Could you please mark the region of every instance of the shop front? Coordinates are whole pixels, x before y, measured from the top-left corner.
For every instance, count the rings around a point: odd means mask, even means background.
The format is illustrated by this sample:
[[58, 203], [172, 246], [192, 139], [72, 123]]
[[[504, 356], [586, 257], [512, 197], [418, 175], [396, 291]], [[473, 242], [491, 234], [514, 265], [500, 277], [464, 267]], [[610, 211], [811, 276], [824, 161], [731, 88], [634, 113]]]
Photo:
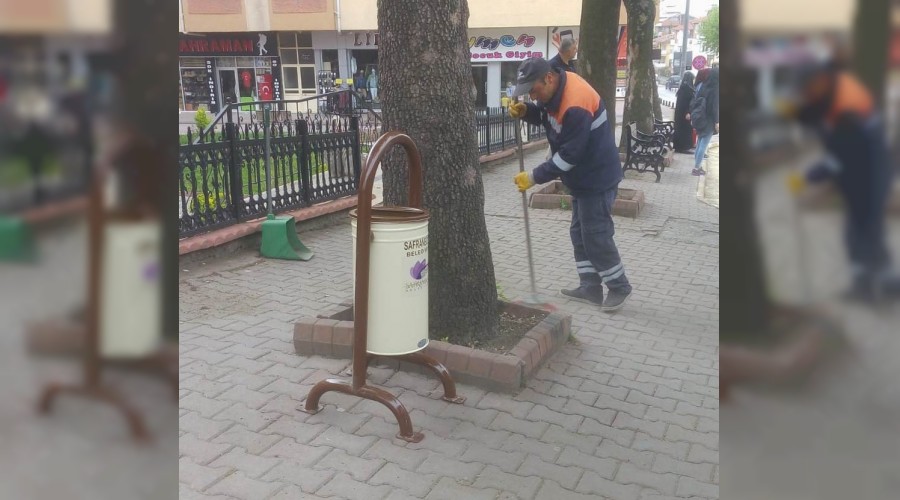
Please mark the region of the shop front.
[[501, 99], [509, 85], [514, 85], [519, 64], [527, 58], [548, 57], [548, 27], [531, 27], [529, 28], [498, 28], [470, 29], [468, 41], [474, 83], [476, 91], [476, 107], [499, 107]]
[[262, 100], [283, 100], [281, 61], [277, 47], [277, 38], [273, 32], [243, 32], [237, 33], [182, 34], [179, 41], [179, 111], [195, 111], [202, 108], [215, 114], [229, 104]]

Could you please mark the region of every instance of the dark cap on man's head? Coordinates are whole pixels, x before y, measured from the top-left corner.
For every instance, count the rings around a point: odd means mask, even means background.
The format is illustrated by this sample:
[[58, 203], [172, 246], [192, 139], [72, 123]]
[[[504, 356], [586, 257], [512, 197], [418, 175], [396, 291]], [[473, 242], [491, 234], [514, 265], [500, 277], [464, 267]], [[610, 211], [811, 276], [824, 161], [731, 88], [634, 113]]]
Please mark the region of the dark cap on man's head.
[[532, 58], [524, 61], [519, 67], [517, 75], [516, 86], [513, 92], [513, 96], [517, 97], [525, 94], [529, 92], [537, 80], [544, 77], [548, 73], [553, 71], [548, 61], [542, 58]]

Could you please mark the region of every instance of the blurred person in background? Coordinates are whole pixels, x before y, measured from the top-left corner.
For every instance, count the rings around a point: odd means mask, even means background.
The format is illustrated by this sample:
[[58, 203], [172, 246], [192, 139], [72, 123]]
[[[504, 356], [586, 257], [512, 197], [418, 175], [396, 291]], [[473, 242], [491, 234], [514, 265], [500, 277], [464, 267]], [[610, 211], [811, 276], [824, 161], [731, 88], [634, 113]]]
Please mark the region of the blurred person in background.
[[694, 142], [692, 127], [690, 121], [689, 108], [694, 96], [694, 74], [690, 71], [686, 71], [682, 77], [680, 86], [676, 94], [676, 103], [674, 113], [675, 131], [674, 140], [674, 148], [677, 153], [689, 154], [693, 153]]
[[886, 208], [892, 185], [892, 174], [883, 121], [875, 109], [872, 95], [859, 79], [844, 68], [844, 57], [837, 57], [825, 64], [818, 65], [805, 71], [801, 78], [800, 97], [796, 105], [783, 107], [783, 112], [816, 132], [825, 150], [824, 159], [807, 170], [806, 175], [793, 174], [788, 180], [790, 190], [796, 195], [802, 194], [809, 185], [833, 182], [843, 197], [846, 216], [844, 238], [853, 274], [850, 288], [845, 298], [878, 304], [888, 296], [900, 294], [900, 279], [890, 271], [890, 257], [886, 241]]
[[706, 172], [702, 169], [702, 163], [705, 157], [707, 148], [713, 135], [718, 132], [719, 122], [719, 69], [704, 68], [697, 73], [694, 97], [691, 102], [688, 117], [697, 135], [697, 143], [695, 153], [695, 165], [691, 174], [695, 176], [705, 175]]

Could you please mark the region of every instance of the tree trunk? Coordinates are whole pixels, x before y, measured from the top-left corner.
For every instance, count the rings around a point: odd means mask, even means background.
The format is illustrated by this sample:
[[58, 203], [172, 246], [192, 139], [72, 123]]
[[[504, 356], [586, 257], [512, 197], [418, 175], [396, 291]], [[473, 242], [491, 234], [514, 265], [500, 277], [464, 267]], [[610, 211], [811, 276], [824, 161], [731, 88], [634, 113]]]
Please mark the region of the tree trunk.
[[[175, 87], [159, 77], [177, 65], [177, 41], [173, 36], [161, 37], [157, 34], [172, 29], [170, 21], [176, 17], [177, 8], [174, 2], [152, 1], [137, 2], [118, 0], [110, 4], [115, 21], [115, 50], [113, 57], [121, 61], [112, 68], [116, 75], [117, 95], [114, 108], [117, 122], [125, 124], [133, 130], [134, 136], [144, 148], [132, 164], [124, 166], [137, 174], [127, 189], [150, 201], [161, 221], [172, 221], [177, 219], [177, 207], [170, 201], [176, 198], [177, 175], [174, 168], [159, 168], [160, 165], [176, 165], [178, 160], [177, 143], [172, 140], [172, 121], [168, 113], [159, 113], [160, 103], [173, 102], [177, 96]], [[178, 255], [167, 250], [176, 246], [179, 237], [177, 224], [163, 224], [161, 262], [160, 288], [164, 291], [162, 306], [162, 334], [168, 339], [177, 339], [179, 330], [179, 304], [177, 294], [167, 293], [178, 288]]]
[[887, 65], [890, 34], [891, 8], [891, 0], [867, 0], [858, 3], [855, 21], [853, 51], [856, 56], [852, 58], [857, 73], [871, 92], [879, 108], [883, 105], [885, 97], [885, 86], [887, 78]]
[[[484, 192], [478, 159], [472, 77], [467, 40], [468, 5], [466, 0], [378, 0], [380, 94], [385, 130], [401, 131], [413, 138], [421, 153], [424, 169], [424, 203], [430, 214], [429, 231], [429, 323], [432, 338], [448, 337], [457, 344], [494, 337], [498, 331], [497, 292], [492, 258], [484, 215]], [[383, 165], [386, 205], [402, 204], [406, 197], [407, 175], [402, 154], [393, 154]], [[509, 196], [518, 196], [511, 182]]]
[[[599, 93], [611, 115], [615, 116], [616, 92], [616, 85], [618, 37], [621, 0], [585, 0], [582, 4], [582, 8], [578, 58], [580, 62], [581, 76]], [[612, 131], [615, 133], [615, 124]]]
[[[652, 62], [652, 52], [655, 12], [655, 5], [653, 0], [625, 0], [628, 23], [628, 77], [623, 116], [623, 124], [635, 122], [638, 130], [648, 134], [653, 133], [655, 73]], [[619, 144], [625, 144], [624, 139]]]
[[750, 80], [743, 73], [740, 61], [741, 50], [736, 0], [722, 0], [720, 5], [721, 53], [720, 79], [731, 83], [720, 87], [720, 101], [734, 104], [720, 107], [720, 125], [730, 139], [730, 147], [720, 149], [720, 161], [725, 168], [720, 168], [720, 197], [728, 202], [728, 209], [720, 211], [720, 253], [722, 257], [720, 283], [720, 337], [725, 341], [734, 336], [758, 335], [766, 330], [767, 324], [766, 318], [769, 305], [756, 218], [751, 166], [749, 159], [748, 131], [743, 119], [749, 108]]

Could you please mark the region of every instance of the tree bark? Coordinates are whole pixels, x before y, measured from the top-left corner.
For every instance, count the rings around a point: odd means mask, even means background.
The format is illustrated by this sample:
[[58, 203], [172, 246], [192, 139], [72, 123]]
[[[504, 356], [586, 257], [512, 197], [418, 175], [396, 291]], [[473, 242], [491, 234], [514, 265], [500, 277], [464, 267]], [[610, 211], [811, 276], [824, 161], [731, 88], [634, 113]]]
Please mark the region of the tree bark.
[[[113, 66], [119, 98], [114, 102], [115, 121], [130, 128], [144, 150], [127, 168], [138, 175], [128, 189], [151, 201], [156, 213], [161, 221], [172, 221], [177, 219], [177, 207], [170, 201], [177, 196], [177, 176], [174, 168], [159, 168], [160, 165], [177, 165], [178, 149], [171, 133], [173, 123], [168, 113], [159, 113], [160, 103], [175, 101], [177, 89], [159, 76], [177, 67], [177, 40], [173, 37], [159, 37], [158, 33], [171, 32], [177, 9], [174, 2], [159, 0], [147, 0], [140, 2], [118, 0], [110, 3], [115, 21], [114, 52], [113, 57], [119, 61]], [[178, 288], [178, 257], [174, 252], [162, 251], [161, 259], [160, 287], [163, 291], [162, 314], [162, 333], [168, 339], [177, 339], [179, 328], [179, 306], [177, 294], [167, 293]], [[175, 247], [179, 237], [177, 224], [163, 224], [162, 248], [169, 249]]]
[[[628, 27], [628, 77], [623, 116], [623, 124], [635, 122], [639, 131], [649, 134], [653, 133], [655, 73], [652, 62], [652, 53], [655, 13], [655, 5], [653, 0], [623, 0], [627, 11]], [[625, 144], [624, 139], [619, 144]]]
[[720, 337], [725, 341], [734, 336], [759, 335], [767, 329], [767, 314], [770, 304], [766, 289], [756, 217], [747, 131], [743, 118], [748, 111], [750, 87], [740, 62], [741, 49], [736, 0], [722, 0], [720, 5], [721, 53], [720, 79], [730, 84], [720, 86], [720, 101], [733, 104], [720, 107], [720, 125], [729, 138], [729, 147], [720, 149], [720, 161], [725, 168], [720, 168], [720, 197], [728, 202], [727, 210], [720, 211], [720, 253], [722, 257], [720, 283]]
[[[429, 325], [432, 338], [447, 337], [456, 344], [494, 337], [498, 331], [497, 292], [492, 258], [484, 215], [484, 192], [478, 159], [472, 77], [467, 40], [468, 5], [466, 0], [378, 0], [380, 94], [383, 108], [384, 130], [402, 131], [413, 139], [421, 152], [424, 170], [424, 203], [429, 212]], [[383, 163], [385, 203], [389, 205], [403, 204], [406, 198], [407, 176], [404, 155], [394, 153]], [[517, 196], [511, 183], [509, 196]]]
[[[617, 70], [616, 61], [618, 46], [618, 37], [621, 0], [585, 0], [582, 4], [582, 8], [578, 58], [580, 62], [581, 75], [600, 95], [611, 114], [615, 114], [616, 94], [616, 78]], [[615, 133], [615, 124], [612, 131]]]

